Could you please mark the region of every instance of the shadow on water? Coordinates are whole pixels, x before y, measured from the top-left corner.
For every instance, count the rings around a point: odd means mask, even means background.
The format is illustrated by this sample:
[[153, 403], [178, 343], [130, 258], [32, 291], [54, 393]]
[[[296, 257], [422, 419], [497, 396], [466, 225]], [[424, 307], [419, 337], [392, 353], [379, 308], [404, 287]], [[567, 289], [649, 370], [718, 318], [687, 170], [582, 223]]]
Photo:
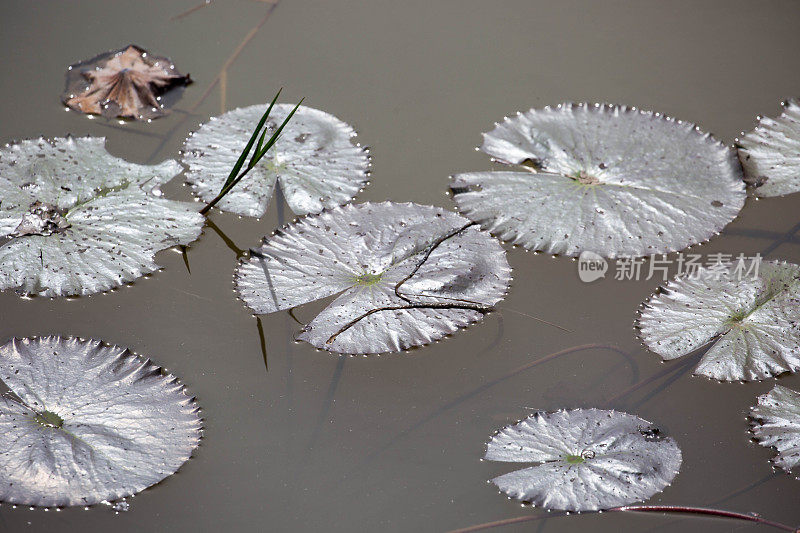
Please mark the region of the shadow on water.
[[262, 353], [265, 369], [268, 373], [269, 371], [268, 358], [266, 345], [266, 341], [263, 327], [262, 323], [261, 318], [257, 316], [256, 321], [257, 329], [259, 337], [260, 347]]
[[312, 434], [306, 451], [310, 453], [315, 447], [324, 423], [328, 420], [328, 415], [335, 399], [336, 392], [342, 375], [345, 364], [348, 356], [344, 355], [339, 355], [337, 361], [335, 369], [332, 377], [321, 409], [316, 420]]
[[789, 231], [782, 235], [761, 251], [761, 255], [765, 257], [770, 254], [781, 245], [784, 243], [791, 242], [798, 231], [800, 231], [800, 222], [799, 222], [789, 230]]
[[235, 254], [237, 259], [240, 259], [248, 253], [245, 250], [236, 245], [236, 243], [223, 231], [216, 225], [210, 217], [207, 216], [206, 223], [222, 240], [229, 249]]
[[361, 464], [361, 468], [367, 467], [380, 455], [395, 446], [412, 433], [432, 420], [497, 385], [525, 371], [563, 356], [590, 350], [606, 350], [621, 356], [628, 362], [634, 379], [638, 374], [638, 368], [632, 357], [627, 353], [615, 346], [599, 344], [585, 344], [564, 349], [550, 354], [523, 365], [487, 382], [472, 390], [462, 394], [455, 398], [445, 403], [412, 425], [392, 437], [382, 446], [370, 453]]
[[793, 235], [796, 231], [789, 235], [774, 231], [757, 229], [737, 228], [733, 228], [725, 231], [725, 235], [751, 238], [756, 239], [771, 240], [782, 243], [796, 244], [800, 244], [800, 237]]
[[660, 394], [666, 391], [669, 387], [692, 369], [700, 360], [707, 349], [693, 356], [688, 356], [686, 362], [681, 365], [674, 365], [678, 367], [673, 375], [669, 377], [661, 384], [638, 401], [632, 404], [633, 409], [637, 409]]
[[[227, 71], [236, 61], [242, 52], [263, 27], [279, 4], [280, 0], [266, 2], [268, 6], [266, 12], [256, 25], [247, 33], [239, 44], [227, 58], [217, 73], [201, 95], [187, 110], [172, 109], [183, 115], [181, 119], [167, 132], [148, 158], [147, 162], [152, 163], [165, 146], [184, 125], [189, 118], [199, 116], [194, 113], [209, 96], [214, 89], [227, 79]], [[208, 4], [207, 2], [175, 15], [170, 19], [173, 23], [185, 18]], [[225, 87], [220, 92], [220, 109], [223, 113], [227, 107]]]
[[181, 253], [183, 261], [189, 275], [190, 274], [191, 276], [191, 270], [189, 261], [188, 256], [188, 247], [184, 245], [183, 244], [180, 248]]
[[693, 355], [687, 356], [680, 361], [674, 364], [664, 363], [667, 367], [637, 382], [610, 398], [606, 402], [606, 406], [614, 406], [616, 402], [641, 388], [670, 374], [675, 373], [679, 377], [683, 375], [696, 364], [699, 362], [702, 356], [711, 346], [699, 350], [699, 352]]

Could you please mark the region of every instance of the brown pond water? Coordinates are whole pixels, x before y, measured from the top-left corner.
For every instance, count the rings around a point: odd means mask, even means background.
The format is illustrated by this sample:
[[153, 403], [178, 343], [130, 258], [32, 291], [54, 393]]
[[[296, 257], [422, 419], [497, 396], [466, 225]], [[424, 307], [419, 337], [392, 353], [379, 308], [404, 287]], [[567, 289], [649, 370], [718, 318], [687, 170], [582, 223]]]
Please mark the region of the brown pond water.
[[[443, 531], [504, 518], [545, 513], [508, 500], [485, 480], [513, 468], [479, 461], [490, 433], [536, 409], [600, 406], [635, 382], [671, 368], [675, 371], [611, 403], [656, 423], [678, 441], [685, 461], [675, 483], [648, 503], [715, 506], [800, 525], [800, 481], [770, 470], [771, 451], [750, 442], [745, 418], [750, 406], [775, 383], [721, 384], [680, 371], [683, 361], [664, 364], [640, 345], [632, 327], [637, 307], [659, 281], [580, 283], [574, 261], [508, 249], [515, 280], [506, 301], [482, 323], [434, 345], [407, 353], [365, 358], [341, 358], [290, 340], [299, 327], [285, 312], [261, 318], [269, 364], [265, 369], [256, 319], [233, 295], [232, 277], [237, 255], [210, 227], [188, 251], [190, 274], [178, 252], [161, 253], [162, 272], [109, 294], [72, 300], [22, 299], [9, 292], [0, 294], [0, 342], [14, 336], [59, 333], [92, 337], [132, 347], [179, 375], [204, 407], [206, 435], [196, 455], [176, 475], [132, 499], [130, 511], [116, 515], [106, 507], [45, 512], [0, 506], [1, 531]], [[0, 6], [3, 75], [0, 79], [0, 140], [72, 134], [105, 135], [111, 152], [139, 163], [175, 157], [184, 137], [202, 121], [222, 110], [264, 101], [283, 85], [285, 102], [300, 98], [353, 124], [374, 155], [374, 179], [358, 200], [414, 201], [454, 208], [445, 193], [451, 172], [490, 169], [488, 158], [473, 150], [493, 122], [514, 111], [567, 101], [609, 101], [653, 109], [694, 122], [728, 142], [754, 125], [756, 114], [777, 115], [780, 99], [800, 95], [800, 73], [795, 60], [800, 42], [800, 6], [795, 2], [687, 2], [377, 1], [283, 0], [226, 71], [223, 100], [218, 86], [187, 115], [245, 36], [262, 20], [271, 5], [253, 0], [216, 1], [181, 18], [171, 18], [197, 5], [198, 0], [117, 2], [5, 1]], [[89, 120], [59, 104], [66, 65], [132, 42], [169, 57], [196, 80], [170, 115], [148, 125]], [[800, 219], [800, 193], [789, 197], [748, 202], [740, 217], [698, 253], [771, 251], [768, 257], [800, 262], [800, 233], [784, 239]], [[706, 531], [755, 530], [758, 526], [722, 520], [617, 514], [560, 517], [509, 527], [501, 531]], [[275, 228], [283, 210], [273, 204], [264, 220], [244, 219], [215, 212], [210, 219], [238, 246], [246, 249]], [[555, 351], [595, 344], [507, 377], [513, 370]], [[166, 191], [174, 198], [191, 198], [178, 179]], [[800, 389], [800, 376], [786, 376], [779, 383]], [[527, 317], [532, 315], [570, 329], [570, 334]], [[298, 310], [300, 321], [312, 318], [315, 306]]]

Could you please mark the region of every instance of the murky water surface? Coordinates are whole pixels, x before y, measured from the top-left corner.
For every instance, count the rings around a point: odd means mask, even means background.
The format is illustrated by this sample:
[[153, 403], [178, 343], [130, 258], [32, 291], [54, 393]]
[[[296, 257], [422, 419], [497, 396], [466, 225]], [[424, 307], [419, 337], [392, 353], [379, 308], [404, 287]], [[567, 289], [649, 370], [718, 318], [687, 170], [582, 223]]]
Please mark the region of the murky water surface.
[[[745, 418], [748, 408], [775, 383], [721, 384], [691, 376], [682, 360], [665, 365], [640, 345], [631, 326], [638, 306], [660, 282], [656, 280], [579, 282], [576, 263], [508, 248], [515, 279], [509, 297], [481, 324], [434, 345], [407, 353], [365, 358], [340, 358], [291, 341], [299, 326], [285, 312], [261, 318], [268, 364], [265, 368], [257, 321], [234, 296], [232, 280], [237, 248], [251, 247], [290, 215], [276, 204], [262, 221], [217, 213], [188, 253], [189, 273], [180, 254], [169, 250], [158, 257], [164, 271], [108, 294], [68, 301], [0, 294], [0, 339], [48, 333], [76, 334], [132, 347], [181, 376], [204, 408], [207, 433], [195, 457], [170, 479], [132, 499], [130, 511], [116, 515], [108, 508], [50, 511], [0, 508], [0, 531], [440, 531], [543, 511], [520, 508], [485, 481], [515, 466], [479, 461], [490, 433], [536, 409], [602, 406], [637, 381], [664, 374], [610, 404], [656, 423], [679, 441], [685, 463], [673, 484], [649, 503], [716, 506], [800, 525], [800, 481], [772, 472], [768, 462], [772, 452], [750, 442]], [[105, 135], [112, 153], [140, 163], [175, 157], [184, 137], [202, 121], [221, 110], [265, 101], [282, 85], [286, 102], [300, 98], [353, 124], [374, 155], [373, 182], [357, 200], [412, 201], [454, 207], [445, 192], [451, 172], [490, 169], [488, 158], [472, 149], [495, 121], [517, 110], [568, 101], [607, 101], [639, 106], [694, 121], [727, 142], [754, 125], [756, 114], [777, 115], [781, 98], [800, 95], [800, 72], [792, 60], [800, 45], [800, 9], [795, 2], [692, 2], [370, 1], [282, 0], [205, 99], [195, 106], [244, 37], [261, 22], [271, 5], [254, 0], [216, 1], [181, 18], [199, 0], [101, 2], [17, 1], [0, 4], [3, 75], [0, 79], [0, 140], [72, 134]], [[66, 65], [132, 42], [170, 58], [196, 80], [168, 117], [145, 124], [121, 125], [64, 111], [59, 102]], [[800, 233], [792, 234], [800, 217], [800, 195], [749, 202], [739, 218], [700, 252], [769, 252], [768, 257], [800, 262]], [[755, 527], [720, 520], [607, 514], [563, 517], [509, 527], [503, 531], [728, 531]], [[515, 369], [562, 349], [566, 354], [520, 372]], [[167, 190], [171, 197], [189, 199], [189, 190], [176, 180]], [[783, 385], [800, 389], [800, 375], [780, 378]], [[311, 320], [317, 306], [299, 309], [299, 320]], [[563, 326], [569, 333], [535, 320], [532, 316]]]

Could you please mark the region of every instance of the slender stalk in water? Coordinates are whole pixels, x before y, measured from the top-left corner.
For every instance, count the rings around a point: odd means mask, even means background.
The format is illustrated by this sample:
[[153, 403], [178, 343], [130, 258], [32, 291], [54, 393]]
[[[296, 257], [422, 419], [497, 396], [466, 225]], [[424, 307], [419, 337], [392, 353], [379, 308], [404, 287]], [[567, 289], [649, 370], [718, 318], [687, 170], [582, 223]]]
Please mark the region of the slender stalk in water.
[[[690, 515], [732, 519], [753, 522], [765, 526], [796, 533], [800, 530], [793, 526], [769, 520], [753, 514], [747, 514], [723, 510], [697, 507], [649, 505], [628, 505], [609, 509], [601, 512], [638, 512], [686, 514]], [[450, 533], [469, 533], [521, 523], [569, 515], [569, 512], [557, 512], [544, 515], [531, 515], [494, 521], [451, 531]]]

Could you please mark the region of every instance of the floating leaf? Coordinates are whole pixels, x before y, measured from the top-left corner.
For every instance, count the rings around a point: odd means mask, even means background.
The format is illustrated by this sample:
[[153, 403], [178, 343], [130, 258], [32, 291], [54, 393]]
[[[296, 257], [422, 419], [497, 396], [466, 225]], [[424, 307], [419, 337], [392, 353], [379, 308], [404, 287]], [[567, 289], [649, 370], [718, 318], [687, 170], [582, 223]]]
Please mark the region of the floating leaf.
[[777, 384], [769, 393], [759, 397], [757, 406], [751, 408], [751, 415], [753, 419], [752, 428], [756, 440], [763, 446], [776, 448], [778, 453], [774, 460], [776, 465], [788, 472], [800, 463], [800, 393]]
[[755, 194], [762, 197], [779, 196], [800, 191], [800, 101], [792, 99], [784, 104], [784, 111], [777, 119], [761, 118], [756, 128], [738, 141], [740, 158], [745, 172], [745, 180], [755, 188]]
[[621, 412], [592, 409], [574, 409], [550, 413], [538, 412], [522, 421], [500, 430], [488, 443], [485, 459], [493, 461], [531, 463], [540, 464], [494, 478], [492, 482], [510, 497], [549, 509], [576, 511], [602, 510], [645, 500], [667, 487], [678, 472], [682, 460], [680, 450], [672, 438], [661, 436], [659, 429], [641, 418]]
[[287, 309], [312, 301], [339, 294], [338, 298], [306, 326], [298, 338], [319, 348], [342, 353], [358, 354], [397, 351], [429, 343], [481, 319], [504, 295], [510, 279], [510, 270], [501, 245], [460, 215], [429, 206], [385, 202], [376, 204], [349, 205], [304, 218], [268, 239], [238, 267], [235, 277], [237, 291], [244, 302], [257, 313], [264, 314]]
[[[228, 194], [217, 205], [220, 209], [242, 215], [259, 217], [264, 215], [278, 180], [290, 209], [297, 214], [314, 213], [349, 202], [367, 182], [369, 159], [366, 149], [352, 143], [351, 139], [356, 135], [351, 127], [330, 114], [308, 107], [300, 106], [273, 147], [256, 167]], [[202, 200], [208, 202], [217, 196], [252, 134], [253, 128], [266, 111], [267, 105], [255, 105], [230, 111], [205, 123], [185, 141], [183, 161], [189, 168], [187, 179]], [[295, 106], [277, 103], [270, 114], [266, 127], [267, 137], [273, 133]]]
[[691, 124], [626, 107], [564, 104], [553, 109], [532, 110], [507, 119], [485, 135], [482, 150], [503, 163], [523, 165], [535, 171], [474, 172], [454, 175], [451, 187], [460, 212], [500, 237], [531, 250], [574, 256], [589, 250], [607, 257], [638, 256], [675, 251], [709, 239], [735, 218], [746, 200], [741, 169], [734, 152]]
[[105, 53], [88, 60], [69, 67], [66, 92], [62, 96], [62, 101], [69, 107], [82, 113], [141, 120], [156, 118], [164, 115], [163, 107], [160, 96], [173, 87], [191, 83], [189, 76], [181, 75], [169, 59], [150, 54], [145, 50], [133, 44], [125, 48]]
[[69, 138], [26, 140], [0, 149], [0, 289], [15, 289], [22, 293], [49, 296], [85, 295], [111, 289], [159, 269], [153, 260], [156, 252], [178, 244], [188, 244], [200, 235], [204, 219], [191, 204], [161, 198], [160, 186], [182, 170], [176, 161], [167, 161], [155, 166], [135, 165], [110, 155], [104, 148], [105, 138]]
[[726, 263], [723, 269], [702, 268], [693, 276], [684, 275], [669, 282], [665, 288], [647, 301], [638, 323], [645, 345], [666, 360], [671, 360], [688, 354], [708, 344], [713, 343], [703, 356], [694, 373], [720, 380], [748, 380], [763, 379], [784, 372], [795, 372], [800, 365], [800, 267], [791, 263], [773, 261], [761, 263], [756, 277], [739, 269], [738, 263]]
[[0, 502], [49, 507], [83, 505], [115, 500], [137, 493], [176, 472], [198, 445], [202, 429], [198, 407], [175, 377], [124, 348], [108, 345], [98, 341], [56, 337], [15, 339], [0, 347], [0, 378], [17, 397], [0, 397]]

